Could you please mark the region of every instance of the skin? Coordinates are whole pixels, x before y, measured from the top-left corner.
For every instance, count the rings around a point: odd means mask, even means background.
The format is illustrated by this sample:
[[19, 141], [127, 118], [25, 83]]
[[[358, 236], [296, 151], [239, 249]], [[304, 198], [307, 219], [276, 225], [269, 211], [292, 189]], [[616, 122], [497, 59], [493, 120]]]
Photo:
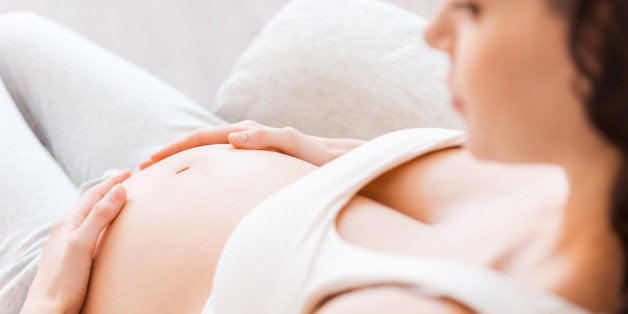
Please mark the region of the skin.
[[[577, 74], [568, 51], [568, 25], [564, 17], [550, 11], [543, 0], [500, 1], [494, 0], [478, 0], [457, 6], [452, 2], [444, 6], [426, 32], [425, 38], [431, 45], [448, 53], [451, 59], [450, 87], [455, 98], [463, 104], [462, 113], [468, 126], [469, 140], [467, 148], [475, 156], [481, 159], [509, 163], [548, 163], [561, 166], [568, 180], [569, 194], [561, 210], [564, 217], [558, 227], [560, 234], [555, 250], [571, 250], [574, 259], [581, 264], [593, 259], [596, 251], [581, 243], [608, 238], [602, 245], [612, 258], [597, 267], [610, 267], [620, 279], [622, 253], [617, 238], [609, 225], [610, 192], [614, 176], [622, 162], [619, 150], [602, 137], [591, 125], [585, 113], [583, 101], [577, 97], [572, 86]], [[613, 296], [617, 296], [619, 283], [615, 279], [607, 290]], [[587, 298], [582, 293], [574, 292], [581, 298]]]
[[82, 307], [87, 291], [87, 287], [92, 264], [92, 256], [95, 250], [97, 239], [101, 236], [103, 231], [118, 214], [126, 202], [126, 190], [120, 184], [132, 174], [128, 169], [93, 187], [84, 193], [65, 215], [53, 224], [49, 235], [45, 242], [37, 273], [31, 286], [21, 313], [77, 313]]
[[[419, 257], [446, 257], [500, 270], [516, 280], [558, 295], [591, 311], [607, 311], [618, 305], [623, 253], [616, 234], [609, 225], [609, 194], [620, 160], [620, 153], [592, 128], [584, 112], [583, 104], [570, 85], [577, 75], [567, 51], [567, 25], [564, 18], [548, 10], [543, 0], [446, 1], [425, 32], [427, 43], [451, 55], [450, 87], [456, 102], [461, 103], [469, 137], [465, 147], [452, 147], [420, 156], [383, 174], [362, 189], [343, 209], [337, 220], [338, 232], [347, 241], [373, 250]], [[289, 130], [280, 130], [257, 125], [236, 125], [216, 131], [206, 130], [174, 144], [141, 165], [145, 169], [123, 184], [128, 192], [127, 204], [98, 245], [84, 312], [198, 312], [209, 294], [216, 260], [233, 227], [259, 201], [337, 155], [330, 146], [350, 148], [346, 141], [323, 141]], [[470, 309], [452, 299], [418, 296], [396, 286], [360, 289], [334, 297], [315, 310], [317, 314], [397, 312], [471, 313]], [[228, 136], [231, 132], [247, 133], [249, 147]], [[228, 142], [235, 147], [256, 150], [235, 150], [227, 145], [204, 145]], [[311, 147], [303, 150], [289, 151], [289, 147]]]

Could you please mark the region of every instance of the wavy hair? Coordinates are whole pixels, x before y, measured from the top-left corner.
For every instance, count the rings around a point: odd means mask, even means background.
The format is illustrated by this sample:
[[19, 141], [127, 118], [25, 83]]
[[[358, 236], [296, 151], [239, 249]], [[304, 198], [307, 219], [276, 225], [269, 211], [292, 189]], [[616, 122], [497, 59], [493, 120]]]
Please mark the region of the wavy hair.
[[580, 74], [573, 85], [584, 101], [588, 117], [593, 126], [614, 145], [620, 149], [623, 155], [623, 163], [616, 175], [611, 197], [611, 214], [609, 219], [623, 246], [624, 260], [624, 273], [622, 287], [623, 301], [616, 313], [628, 314], [628, 264], [627, 260], [628, 252], [628, 164], [627, 160], [628, 150], [628, 0], [549, 0], [551, 7], [567, 18], [569, 25], [569, 48], [572, 60]]

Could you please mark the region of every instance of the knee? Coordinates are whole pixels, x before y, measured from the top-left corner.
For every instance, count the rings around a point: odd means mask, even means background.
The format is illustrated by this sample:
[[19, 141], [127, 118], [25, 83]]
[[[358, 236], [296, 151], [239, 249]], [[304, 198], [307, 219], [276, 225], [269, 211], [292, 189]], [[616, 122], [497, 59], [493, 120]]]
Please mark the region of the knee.
[[6, 13], [0, 15], [0, 54], [2, 65], [10, 64], [16, 62], [18, 57], [21, 58], [25, 55], [31, 55], [35, 56], [47, 47], [58, 40], [58, 34], [63, 33], [65, 28], [49, 19], [39, 14], [29, 11], [14, 11]]
[[47, 19], [45, 18], [41, 15], [35, 12], [23, 10], [24, 11], [12, 11], [1, 14], [0, 15], [0, 21], [9, 21], [7, 20], [16, 21], [23, 21], [43, 20]]
[[50, 20], [34, 12], [28, 11], [15, 11], [6, 13], [0, 15], [0, 38], [2, 46], [4, 47], [14, 41], [21, 40], [31, 37], [39, 32], [43, 29], [49, 28]]

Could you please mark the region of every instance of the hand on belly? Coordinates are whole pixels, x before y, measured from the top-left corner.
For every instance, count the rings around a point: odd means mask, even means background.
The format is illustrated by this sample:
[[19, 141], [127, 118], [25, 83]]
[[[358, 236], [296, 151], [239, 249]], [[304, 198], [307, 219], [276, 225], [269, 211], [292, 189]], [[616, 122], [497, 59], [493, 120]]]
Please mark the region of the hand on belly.
[[172, 313], [199, 312], [210, 292], [215, 266], [221, 250], [232, 230], [250, 209], [271, 194], [313, 170], [315, 166], [289, 156], [269, 151], [237, 150], [228, 145], [212, 145], [193, 148], [172, 156], [132, 176], [124, 184], [127, 189], [128, 200], [120, 215], [108, 229], [98, 246], [84, 312], [127, 313]]

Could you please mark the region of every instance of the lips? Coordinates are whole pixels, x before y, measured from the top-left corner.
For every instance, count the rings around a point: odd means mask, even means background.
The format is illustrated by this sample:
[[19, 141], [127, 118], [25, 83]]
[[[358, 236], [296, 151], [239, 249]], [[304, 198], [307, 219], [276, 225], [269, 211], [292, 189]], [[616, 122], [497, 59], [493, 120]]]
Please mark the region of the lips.
[[463, 111], [463, 106], [462, 102], [455, 91], [453, 87], [453, 76], [451, 71], [448, 76], [448, 78], [447, 82], [452, 95], [451, 102], [452, 106], [456, 111], [461, 112]]
[[463, 106], [462, 107], [462, 102], [457, 98], [456, 97], [452, 97], [451, 104], [452, 102], [452, 107], [457, 111], [462, 112]]

